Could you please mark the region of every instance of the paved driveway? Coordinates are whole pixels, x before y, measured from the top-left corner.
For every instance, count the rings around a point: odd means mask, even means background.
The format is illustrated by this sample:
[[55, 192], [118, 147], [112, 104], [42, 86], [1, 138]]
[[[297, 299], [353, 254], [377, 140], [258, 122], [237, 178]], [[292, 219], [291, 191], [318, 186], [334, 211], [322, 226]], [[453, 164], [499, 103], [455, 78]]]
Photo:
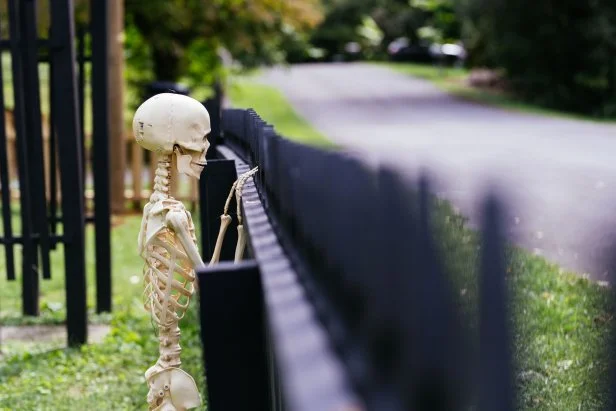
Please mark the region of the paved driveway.
[[569, 269], [588, 274], [599, 281], [608, 278], [607, 251], [610, 233], [616, 232], [616, 126], [612, 125], [524, 114], [469, 103], [448, 96], [427, 82], [367, 64], [299, 65], [291, 69], [275, 69], [264, 74], [262, 80], [281, 89], [297, 110], [319, 130], [338, 143], [366, 157], [368, 161], [384, 161], [413, 178], [422, 167], [428, 170], [440, 195], [450, 200], [475, 224], [479, 217], [479, 201], [488, 185], [496, 185], [508, 202], [508, 231], [517, 243]]

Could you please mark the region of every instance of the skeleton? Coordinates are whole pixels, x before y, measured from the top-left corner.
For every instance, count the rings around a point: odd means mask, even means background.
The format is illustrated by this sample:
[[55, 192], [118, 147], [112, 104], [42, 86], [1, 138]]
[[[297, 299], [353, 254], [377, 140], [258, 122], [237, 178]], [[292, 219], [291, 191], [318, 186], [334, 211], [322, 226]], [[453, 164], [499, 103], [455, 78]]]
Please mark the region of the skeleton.
[[155, 172], [154, 187], [150, 200], [145, 207], [138, 242], [138, 252], [145, 259], [144, 274], [144, 307], [150, 314], [159, 331], [159, 360], [144, 373], [149, 389], [147, 397], [150, 410], [169, 411], [180, 411], [200, 406], [201, 402], [198, 389], [191, 376], [179, 368], [181, 351], [179, 321], [185, 314], [194, 290], [195, 268], [203, 265], [196, 243], [195, 230], [191, 216], [181, 202], [169, 196], [172, 158], [176, 159], [178, 171], [198, 179], [206, 163], [205, 157], [209, 144], [206, 138], [210, 131], [210, 120], [208, 112], [199, 101], [182, 95], [163, 93], [150, 98], [138, 108], [133, 121], [133, 131], [137, 142], [144, 148], [159, 153], [158, 167]]

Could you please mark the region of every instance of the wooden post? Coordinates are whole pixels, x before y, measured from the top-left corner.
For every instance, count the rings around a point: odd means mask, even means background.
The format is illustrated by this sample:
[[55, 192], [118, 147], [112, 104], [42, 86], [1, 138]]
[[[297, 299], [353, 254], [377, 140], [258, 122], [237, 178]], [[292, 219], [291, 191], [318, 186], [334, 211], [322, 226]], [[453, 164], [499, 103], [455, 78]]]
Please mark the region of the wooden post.
[[153, 183], [155, 176], [155, 171], [157, 167], [158, 157], [157, 153], [151, 152], [150, 153], [150, 161], [149, 165], [150, 181], [152, 182], [152, 186], [150, 188], [149, 193], [151, 194], [153, 190]]
[[171, 185], [170, 191], [170, 195], [175, 198], [178, 198], [179, 192], [180, 194], [179, 188], [181, 181], [180, 175], [179, 174], [177, 170], [177, 160], [176, 155], [172, 155], [171, 170], [171, 175], [170, 179], [175, 183]]
[[142, 190], [142, 173], [144, 165], [143, 160], [143, 149], [137, 144], [133, 142], [129, 145], [131, 145], [131, 153], [132, 173], [133, 189], [132, 187], [133, 194], [132, 201], [134, 209], [138, 211], [141, 210]]
[[109, 78], [109, 128], [111, 189], [111, 213], [121, 213], [125, 211], [125, 199], [124, 180], [126, 165], [126, 142], [124, 116], [124, 58], [123, 53], [124, 31], [124, 0], [116, 0], [108, 2], [109, 12], [109, 25], [108, 36], [109, 58], [107, 66]]

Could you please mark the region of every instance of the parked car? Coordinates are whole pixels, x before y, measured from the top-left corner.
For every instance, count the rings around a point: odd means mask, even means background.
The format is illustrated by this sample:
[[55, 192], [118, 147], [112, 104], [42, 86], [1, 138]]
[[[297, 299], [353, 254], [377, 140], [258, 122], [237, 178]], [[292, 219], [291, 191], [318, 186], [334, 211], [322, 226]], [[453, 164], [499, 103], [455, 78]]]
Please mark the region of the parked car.
[[436, 43], [430, 46], [430, 51], [434, 59], [443, 62], [448, 65], [458, 65], [463, 64], [467, 56], [467, 53], [464, 47], [460, 43], [454, 44], [453, 43], [439, 44]]
[[364, 51], [361, 45], [357, 42], [349, 42], [345, 44], [342, 52], [332, 55], [331, 60], [333, 62], [349, 62], [362, 60], [364, 57]]
[[461, 44], [446, 43], [445, 44], [421, 42], [417, 44], [413, 44], [408, 38], [404, 37], [395, 40], [388, 45], [388, 53], [392, 61], [404, 61], [424, 63], [430, 63], [440, 61], [449, 64], [458, 64], [464, 61], [466, 57], [466, 51]]
[[433, 57], [430, 52], [430, 45], [426, 43], [412, 44], [408, 38], [403, 37], [395, 40], [388, 45], [388, 54], [391, 60], [396, 61], [423, 62], [423, 63], [433, 62]]

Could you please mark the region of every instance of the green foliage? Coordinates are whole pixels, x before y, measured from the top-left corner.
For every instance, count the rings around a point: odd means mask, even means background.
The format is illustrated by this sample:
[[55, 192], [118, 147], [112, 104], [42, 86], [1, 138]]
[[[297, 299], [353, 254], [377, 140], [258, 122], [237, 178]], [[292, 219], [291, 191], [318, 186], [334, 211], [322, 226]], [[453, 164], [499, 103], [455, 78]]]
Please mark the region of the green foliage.
[[[411, 0], [410, 4], [425, 13], [426, 17], [426, 21], [423, 27], [418, 30], [419, 37], [426, 38], [431, 41], [440, 43], [455, 42], [459, 40], [461, 35], [459, 20], [456, 16], [454, 0]], [[431, 35], [426, 37], [421, 35], [422, 28], [425, 31], [430, 31]]]
[[[454, 4], [452, 0], [376, 0], [376, 6], [371, 13], [385, 34], [386, 44], [398, 37], [408, 37], [412, 42], [417, 43], [421, 40], [425, 40], [437, 42], [454, 41], [459, 39], [459, 25], [454, 13]], [[429, 37], [421, 34], [430, 33]]]
[[364, 18], [368, 13], [367, 1], [336, 0], [327, 3], [325, 10], [325, 17], [322, 23], [316, 28], [311, 37], [311, 44], [326, 51], [327, 59], [344, 51], [344, 47], [347, 43], [359, 40], [358, 30], [362, 23]]
[[[127, 87], [126, 105], [133, 111], [140, 105], [143, 100], [142, 94], [147, 84], [151, 82], [155, 79], [153, 63], [151, 55], [151, 48], [149, 44], [139, 31], [134, 24], [126, 24], [124, 33], [125, 39], [124, 45], [125, 51], [125, 61], [126, 61], [124, 74], [128, 88]], [[128, 119], [132, 118], [132, 112], [127, 116]]]
[[[391, 41], [400, 37], [407, 37], [415, 44], [422, 40], [433, 41], [457, 41], [460, 37], [460, 27], [454, 11], [454, 0], [336, 0], [328, 3], [325, 12], [325, 18], [322, 24], [318, 26], [312, 36], [312, 43], [316, 46], [325, 49], [329, 57], [343, 52], [344, 45], [350, 42], [358, 42], [363, 48], [373, 52], [377, 50], [383, 52]], [[374, 43], [374, 29], [378, 30], [378, 42]], [[366, 33], [367, 28], [373, 33]]]
[[283, 36], [280, 43], [280, 50], [284, 51], [285, 58], [288, 63], [301, 63], [322, 58], [324, 55], [324, 51], [310, 44], [310, 39], [308, 33], [299, 32], [291, 27], [289, 26], [283, 26]]
[[464, 36], [471, 53], [471, 61], [475, 64], [482, 64], [505, 69], [512, 90], [524, 99], [544, 106], [597, 115], [612, 115], [616, 100], [616, 65], [614, 58], [616, 35], [616, 3], [602, 0], [590, 1], [563, 0], [556, 5], [550, 0], [522, 0], [515, 2], [503, 0], [459, 0], [459, 11], [464, 24]]
[[181, 76], [193, 83], [206, 81], [220, 74], [219, 48], [224, 48], [238, 61], [248, 67], [284, 60], [286, 56], [279, 46], [287, 36], [288, 28], [301, 33], [315, 25], [320, 19], [320, 0], [295, 0], [291, 2], [280, 2], [276, 0], [258, 0], [247, 3], [235, 0], [218, 0], [214, 1], [198, 0], [152, 0], [147, 2], [139, 1], [126, 1], [126, 25], [137, 30], [148, 47], [148, 58], [151, 62], [154, 76], [157, 80], [177, 81]]

